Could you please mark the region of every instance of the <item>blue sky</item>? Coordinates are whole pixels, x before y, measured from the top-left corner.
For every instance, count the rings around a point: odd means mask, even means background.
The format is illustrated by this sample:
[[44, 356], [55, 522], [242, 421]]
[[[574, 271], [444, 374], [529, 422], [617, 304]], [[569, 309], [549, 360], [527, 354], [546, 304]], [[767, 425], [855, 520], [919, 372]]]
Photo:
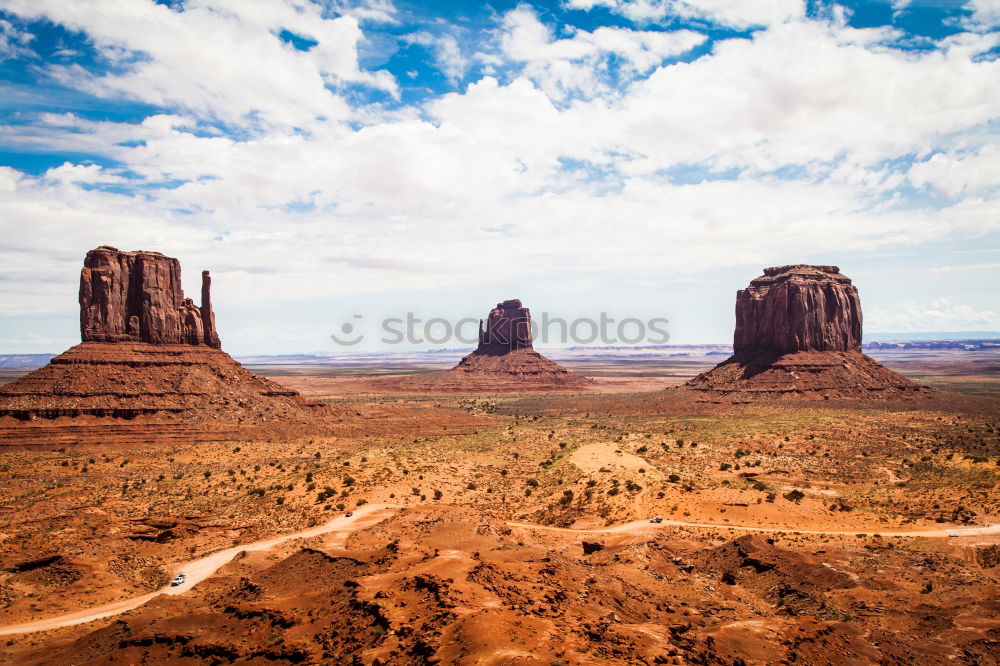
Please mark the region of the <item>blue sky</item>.
[[83, 254], [98, 245], [157, 250], [181, 259], [187, 277], [212, 269], [220, 334], [232, 353], [339, 352], [328, 336], [348, 320], [371, 326], [385, 316], [480, 317], [498, 300], [518, 296], [537, 313], [563, 317], [666, 317], [675, 343], [730, 341], [734, 294], [766, 266], [790, 263], [836, 263], [860, 288], [868, 332], [1000, 330], [1000, 61], [1000, 1], [908, 0], [835, 3], [783, 0], [565, 0], [546, 3], [262, 0], [94, 0], [0, 0], [0, 353], [58, 351], [78, 341], [77, 280]]

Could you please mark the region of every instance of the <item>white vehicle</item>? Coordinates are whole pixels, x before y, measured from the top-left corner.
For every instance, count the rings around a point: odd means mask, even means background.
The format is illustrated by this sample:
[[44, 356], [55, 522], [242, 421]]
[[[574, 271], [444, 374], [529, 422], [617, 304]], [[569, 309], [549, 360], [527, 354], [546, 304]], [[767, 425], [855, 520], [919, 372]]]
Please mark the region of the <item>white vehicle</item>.
[[185, 582], [186, 578], [185, 573], [179, 573], [170, 583], [171, 586], [177, 586], [181, 585]]
[[663, 519], [662, 516], [656, 516], [652, 518], [651, 518], [649, 522], [652, 523], [657, 524], [662, 523]]
[[948, 535], [948, 537], [954, 538], [960, 536], [958, 533], [954, 532], [949, 532]]

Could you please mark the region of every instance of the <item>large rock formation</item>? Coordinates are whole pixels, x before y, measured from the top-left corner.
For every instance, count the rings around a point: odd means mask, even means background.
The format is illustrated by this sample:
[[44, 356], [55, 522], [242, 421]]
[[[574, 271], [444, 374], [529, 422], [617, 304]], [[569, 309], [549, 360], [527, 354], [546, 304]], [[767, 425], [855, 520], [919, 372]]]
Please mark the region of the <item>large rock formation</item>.
[[181, 285], [181, 270], [179, 261], [156, 252], [124, 252], [109, 246], [102, 246], [87, 253], [81, 274], [79, 298], [82, 342], [146, 342], [152, 344], [202, 344], [219, 349], [222, 345], [216, 332], [210, 297], [211, 281], [208, 270], [202, 273], [201, 307], [195, 306], [191, 299], [185, 298]]
[[483, 320], [480, 320], [478, 354], [496, 355], [505, 354], [517, 349], [532, 349], [532, 336], [530, 314], [529, 309], [524, 307], [519, 299], [511, 299], [497, 304], [497, 307], [490, 311], [484, 328]]
[[737, 292], [734, 354], [754, 354], [765, 351], [781, 354], [803, 351], [860, 351], [862, 322], [859, 296], [850, 279], [840, 273], [837, 266], [792, 265], [764, 269], [764, 275], [753, 280], [747, 288]]
[[583, 387], [589, 382], [533, 350], [530, 312], [517, 298], [499, 303], [489, 314], [485, 324], [480, 320], [479, 344], [476, 350], [465, 357], [449, 372], [486, 385], [494, 384], [512, 389], [547, 386], [566, 388]]
[[[88, 427], [134, 419], [145, 428], [173, 425], [186, 428], [311, 422], [315, 413], [297, 393], [251, 373], [220, 349], [211, 303], [209, 271], [202, 273], [201, 308], [183, 296], [179, 261], [155, 252], [123, 252], [106, 245], [88, 252], [80, 277], [81, 343], [52, 359], [48, 365], [0, 388], [0, 416], [24, 421], [79, 419]], [[23, 433], [30, 434], [39, 428], [26, 428]]]
[[710, 371], [694, 378], [683, 386], [711, 397], [766, 397], [826, 399], [837, 397], [893, 397], [921, 393], [925, 390], [861, 353], [862, 314], [857, 290], [836, 266], [811, 266], [802, 264], [768, 268], [746, 288], [737, 292], [734, 355]]
[[583, 388], [591, 384], [589, 379], [579, 376], [535, 351], [532, 346], [530, 311], [517, 298], [499, 303], [489, 314], [485, 322], [480, 320], [479, 341], [477, 349], [465, 357], [453, 368], [447, 371], [432, 372], [399, 379], [388, 379], [380, 383], [387, 389], [426, 392], [501, 392], [567, 390]]

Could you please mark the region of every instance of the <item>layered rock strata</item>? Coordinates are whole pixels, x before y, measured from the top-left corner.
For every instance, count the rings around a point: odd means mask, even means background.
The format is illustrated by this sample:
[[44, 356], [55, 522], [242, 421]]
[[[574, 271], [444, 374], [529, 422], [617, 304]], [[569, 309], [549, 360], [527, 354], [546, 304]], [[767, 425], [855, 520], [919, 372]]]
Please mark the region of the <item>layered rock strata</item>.
[[125, 252], [109, 246], [102, 246], [87, 253], [81, 273], [79, 297], [80, 308], [81, 336], [83, 342], [144, 342], [152, 344], [191, 344], [222, 348], [216, 329], [210, 294], [211, 280], [208, 270], [202, 272], [201, 308], [185, 297], [181, 284], [181, 269], [179, 261], [156, 252], [139, 251]]
[[834, 266], [799, 265], [768, 268], [746, 288], [737, 292], [733, 355], [715, 368], [690, 380], [683, 387], [703, 393], [706, 397], [827, 399], [834, 398], [880, 398], [918, 395], [926, 390], [861, 353], [862, 313], [857, 288]]
[[0, 388], [0, 415], [20, 422], [84, 417], [83, 424], [92, 425], [119, 420], [137, 420], [148, 426], [155, 424], [172, 424], [189, 428], [210, 425], [249, 425], [310, 422], [315, 413], [297, 393], [248, 371], [222, 350], [211, 305], [211, 280], [207, 270], [202, 273], [201, 307], [183, 296], [179, 261], [156, 252], [123, 252], [107, 245], [88, 252], [81, 273], [79, 298], [82, 343], [53, 358], [48, 365]]

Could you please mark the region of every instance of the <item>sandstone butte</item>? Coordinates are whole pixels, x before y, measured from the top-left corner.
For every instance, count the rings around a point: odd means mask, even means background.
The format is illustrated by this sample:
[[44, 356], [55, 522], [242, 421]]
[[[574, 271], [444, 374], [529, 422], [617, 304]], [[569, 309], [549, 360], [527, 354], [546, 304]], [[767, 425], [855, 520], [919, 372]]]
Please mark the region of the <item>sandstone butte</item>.
[[737, 292], [733, 355], [713, 369], [690, 380], [683, 387], [702, 393], [706, 398], [729, 397], [739, 399], [770, 398], [828, 399], [833, 398], [893, 398], [925, 395], [927, 390], [885, 367], [861, 352], [862, 312], [857, 288], [836, 266], [797, 265], [766, 268], [763, 275], [751, 281], [748, 287]]
[[449, 370], [430, 372], [402, 378], [389, 378], [379, 381], [380, 388], [401, 391], [459, 393], [538, 391], [585, 389], [591, 385], [591, 380], [574, 373], [557, 363], [545, 357], [533, 349], [530, 312], [517, 298], [498, 303], [490, 312], [485, 323], [481, 319], [477, 348]]
[[[123, 252], [107, 245], [88, 252], [82, 269], [79, 294], [81, 343], [52, 359], [49, 364], [0, 389], [0, 419], [6, 423], [27, 422], [100, 429], [129, 422], [159, 436], [181, 429], [204, 430], [206, 426], [230, 426], [309, 422], [321, 411], [308, 406], [299, 394], [249, 372], [222, 350], [211, 305], [211, 280], [207, 270], [202, 273], [200, 308], [183, 294], [179, 261], [156, 252]], [[41, 429], [7, 428], [3, 431], [45, 436]]]
[[490, 312], [485, 323], [480, 319], [479, 341], [477, 349], [462, 359], [455, 367], [448, 371], [449, 375], [486, 386], [508, 387], [512, 390], [535, 387], [581, 388], [588, 385], [589, 381], [542, 355], [533, 349], [530, 311], [517, 298], [498, 303]]

